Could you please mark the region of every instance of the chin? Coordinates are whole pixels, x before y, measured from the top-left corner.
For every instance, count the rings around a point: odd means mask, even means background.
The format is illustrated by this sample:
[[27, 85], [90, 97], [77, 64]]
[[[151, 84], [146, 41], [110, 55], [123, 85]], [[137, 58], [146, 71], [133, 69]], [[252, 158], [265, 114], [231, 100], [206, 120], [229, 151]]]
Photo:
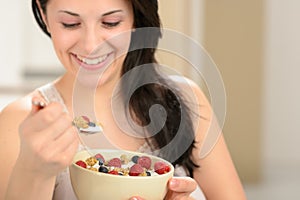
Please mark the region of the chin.
[[100, 85], [101, 85], [99, 81], [100, 77], [99, 76], [95, 76], [91, 75], [92, 76], [80, 76], [76, 78], [76, 80], [75, 87], [77, 83], [78, 84], [79, 84], [85, 87], [87, 87], [91, 89], [96, 88]]

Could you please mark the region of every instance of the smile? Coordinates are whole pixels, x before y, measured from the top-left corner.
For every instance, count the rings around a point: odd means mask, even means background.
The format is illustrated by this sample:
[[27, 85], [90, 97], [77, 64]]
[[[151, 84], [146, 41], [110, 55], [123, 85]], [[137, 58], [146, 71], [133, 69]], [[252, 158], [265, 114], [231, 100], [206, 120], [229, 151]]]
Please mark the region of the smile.
[[106, 54], [106, 55], [95, 58], [88, 58], [82, 57], [78, 55], [75, 55], [77, 59], [84, 63], [88, 65], [97, 65], [105, 61], [106, 59], [109, 55], [110, 54]]

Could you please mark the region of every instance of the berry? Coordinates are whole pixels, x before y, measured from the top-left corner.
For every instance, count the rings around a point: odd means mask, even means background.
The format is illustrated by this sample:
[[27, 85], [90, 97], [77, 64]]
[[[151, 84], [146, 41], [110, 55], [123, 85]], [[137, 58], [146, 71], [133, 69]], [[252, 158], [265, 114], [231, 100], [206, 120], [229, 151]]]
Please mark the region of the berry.
[[151, 161], [150, 157], [146, 156], [142, 156], [138, 158], [137, 163], [138, 164], [139, 164], [143, 167], [147, 169], [150, 169], [151, 165]]
[[170, 171], [170, 169], [171, 169], [169, 165], [168, 166], [165, 162], [159, 161], [157, 161], [154, 165], [154, 169], [157, 174], [164, 174]]
[[119, 172], [115, 170], [111, 170], [113, 171], [109, 171], [108, 174], [117, 175], [119, 175]]
[[151, 172], [147, 171], [146, 172], [147, 176], [151, 176]]
[[99, 172], [108, 173], [108, 169], [104, 166], [100, 166], [98, 170]]
[[84, 161], [80, 160], [75, 163], [76, 164], [81, 167], [86, 168], [87, 168], [87, 165]]
[[143, 174], [144, 170], [143, 167], [139, 164], [135, 164], [130, 168], [129, 173], [129, 175], [132, 176], [139, 176], [142, 172]]
[[90, 122], [87, 124], [91, 127], [96, 127], [96, 124], [94, 122]]
[[90, 121], [90, 119], [86, 116], [81, 116], [83, 120], [87, 123], [91, 122]]
[[170, 172], [171, 168], [169, 165], [166, 165], [165, 168], [165, 172]]
[[111, 159], [108, 163], [108, 166], [111, 166], [121, 168], [122, 163], [120, 158], [115, 158]]
[[102, 160], [104, 164], [105, 160], [102, 154], [98, 153], [94, 156], [99, 162], [99, 159], [103, 159]]
[[100, 158], [98, 159], [98, 163], [100, 166], [104, 165], [104, 161]]
[[135, 155], [136, 156], [133, 156], [131, 160], [133, 161], [131, 162], [137, 163], [139, 156]]

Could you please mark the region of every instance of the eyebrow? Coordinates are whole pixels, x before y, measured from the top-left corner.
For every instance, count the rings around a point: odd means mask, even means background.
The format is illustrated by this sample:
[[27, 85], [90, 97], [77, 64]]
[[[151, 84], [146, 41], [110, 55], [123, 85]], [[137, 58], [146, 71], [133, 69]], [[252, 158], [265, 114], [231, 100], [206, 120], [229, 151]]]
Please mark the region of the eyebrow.
[[110, 11], [106, 13], [102, 14], [102, 16], [105, 16], [113, 14], [119, 12], [124, 12], [121, 10], [112, 10], [114, 11]]
[[74, 16], [79, 17], [79, 14], [75, 13], [65, 10], [60, 10], [59, 13], [64, 13]]
[[[69, 11], [65, 10], [61, 10], [58, 12], [63, 13], [64, 13], [74, 16], [79, 17], [80, 15], [76, 13]], [[112, 10], [114, 11], [110, 11], [106, 13], [102, 14], [102, 16], [106, 16], [119, 12], [124, 12], [121, 10]]]

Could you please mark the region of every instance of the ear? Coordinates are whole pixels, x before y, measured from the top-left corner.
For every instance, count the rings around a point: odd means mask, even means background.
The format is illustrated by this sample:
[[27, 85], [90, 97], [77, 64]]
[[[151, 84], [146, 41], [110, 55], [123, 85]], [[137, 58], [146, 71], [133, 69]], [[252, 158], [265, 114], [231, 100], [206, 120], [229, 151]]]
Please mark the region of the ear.
[[47, 18], [42, 8], [41, 7], [39, 0], [36, 0], [37, 5], [41, 15], [43, 21], [46, 26], [48, 32], [50, 33], [49, 27], [48, 24]]

